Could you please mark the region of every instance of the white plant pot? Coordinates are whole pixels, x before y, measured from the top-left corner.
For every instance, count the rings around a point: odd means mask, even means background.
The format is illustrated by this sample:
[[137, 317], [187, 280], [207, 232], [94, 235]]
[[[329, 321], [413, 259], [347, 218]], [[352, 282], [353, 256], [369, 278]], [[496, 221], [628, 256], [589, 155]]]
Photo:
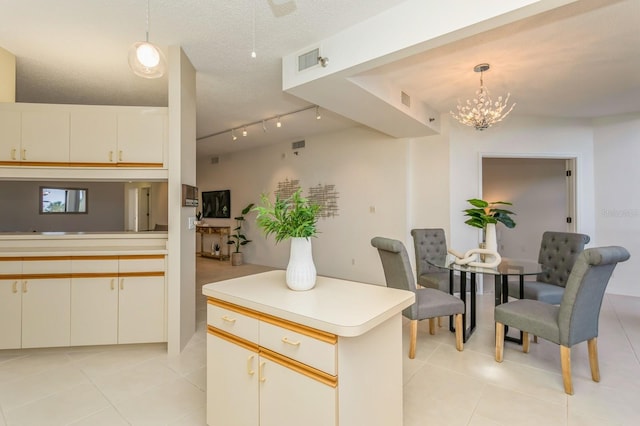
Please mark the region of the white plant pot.
[[485, 249], [494, 251], [498, 253], [497, 246], [497, 241], [495, 224], [487, 224], [485, 231]]
[[313, 261], [311, 240], [306, 238], [298, 237], [291, 239], [290, 257], [286, 272], [286, 283], [289, 288], [296, 291], [304, 291], [312, 289], [315, 285], [316, 279], [316, 269]]

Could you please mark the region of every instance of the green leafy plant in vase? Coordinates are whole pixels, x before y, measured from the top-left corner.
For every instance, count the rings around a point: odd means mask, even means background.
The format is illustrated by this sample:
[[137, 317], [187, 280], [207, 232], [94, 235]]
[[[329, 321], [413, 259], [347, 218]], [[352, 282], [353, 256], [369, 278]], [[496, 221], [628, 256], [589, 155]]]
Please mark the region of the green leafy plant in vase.
[[503, 224], [508, 228], [513, 228], [517, 225], [510, 215], [516, 215], [511, 211], [496, 206], [512, 205], [512, 203], [503, 201], [489, 202], [476, 198], [467, 200], [473, 207], [464, 210], [465, 216], [470, 217], [464, 222], [473, 227], [484, 229], [485, 248], [489, 250], [497, 251], [497, 241], [496, 237], [495, 226], [498, 222]]
[[316, 276], [316, 271], [312, 256], [311, 238], [317, 235], [317, 223], [320, 206], [312, 202], [301, 195], [301, 189], [298, 190], [285, 200], [276, 195], [276, 200], [272, 203], [266, 194], [261, 195], [261, 204], [254, 209], [257, 213], [257, 224], [264, 232], [267, 237], [273, 233], [276, 243], [291, 238], [290, 256], [286, 274], [286, 283], [292, 290], [309, 290], [315, 286]]
[[235, 266], [243, 264], [243, 257], [240, 248], [245, 245], [251, 242], [243, 232], [243, 225], [245, 221], [245, 216], [250, 212], [254, 205], [254, 203], [250, 203], [241, 211], [241, 215], [234, 218], [236, 225], [228, 239], [227, 244], [234, 246], [234, 250], [231, 255], [231, 263]]

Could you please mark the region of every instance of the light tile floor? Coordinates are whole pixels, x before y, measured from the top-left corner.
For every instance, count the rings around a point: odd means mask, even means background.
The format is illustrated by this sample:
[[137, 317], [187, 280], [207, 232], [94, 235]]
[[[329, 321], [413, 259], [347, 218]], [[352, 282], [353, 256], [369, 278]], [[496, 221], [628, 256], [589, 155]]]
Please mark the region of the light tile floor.
[[[416, 357], [413, 361], [404, 356], [404, 426], [447, 425], [493, 426], [498, 425], [561, 425], [565, 426], [638, 425], [640, 420], [640, 298], [609, 295], [605, 296], [600, 319], [599, 355], [602, 380], [598, 383], [591, 382], [586, 345], [582, 343], [573, 349], [572, 358], [575, 396], [567, 396], [563, 391], [557, 346], [541, 340], [539, 344], [532, 344], [530, 354], [523, 354], [515, 344], [506, 343], [505, 360], [501, 365], [493, 360], [493, 294], [488, 292], [479, 297], [478, 328], [461, 353], [455, 350], [453, 335], [443, 328], [434, 336], [428, 335], [428, 323], [420, 324]], [[162, 425], [199, 426], [205, 424], [205, 299], [200, 293], [201, 284], [270, 269], [254, 265], [230, 266], [228, 262], [197, 258], [197, 332], [179, 357], [168, 357], [165, 344], [135, 345], [0, 351], [0, 426], [98, 425]], [[404, 324], [405, 355], [408, 349], [408, 323]]]

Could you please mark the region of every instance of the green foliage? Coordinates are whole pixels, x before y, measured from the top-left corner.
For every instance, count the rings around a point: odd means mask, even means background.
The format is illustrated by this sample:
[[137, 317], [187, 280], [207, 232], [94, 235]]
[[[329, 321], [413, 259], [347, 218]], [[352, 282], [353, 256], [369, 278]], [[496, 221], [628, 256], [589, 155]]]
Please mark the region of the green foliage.
[[275, 204], [271, 202], [266, 194], [262, 194], [261, 199], [262, 205], [253, 209], [258, 212], [257, 219], [257, 224], [264, 230], [266, 237], [273, 233], [276, 243], [288, 238], [301, 237], [307, 238], [316, 236], [317, 232], [316, 227], [317, 219], [317, 215], [320, 209], [319, 205], [309, 202], [309, 200], [301, 196], [301, 189], [299, 189], [290, 197], [283, 200], [276, 196]]
[[236, 226], [233, 230], [234, 234], [230, 235], [227, 244], [231, 244], [235, 246], [234, 253], [240, 253], [240, 247], [245, 245], [251, 242], [253, 240], [248, 240], [242, 231], [242, 225], [245, 220], [244, 215], [248, 214], [253, 207], [255, 203], [251, 203], [242, 210], [241, 215], [234, 218], [236, 221]]
[[489, 202], [478, 199], [469, 199], [468, 202], [475, 207], [464, 210], [465, 216], [471, 217], [464, 223], [477, 228], [485, 229], [487, 224], [491, 223], [495, 224], [499, 222], [504, 224], [508, 228], [513, 228], [517, 225], [509, 215], [515, 215], [515, 213], [511, 211], [494, 207], [497, 205], [512, 205], [512, 203], [500, 201], [494, 202]]

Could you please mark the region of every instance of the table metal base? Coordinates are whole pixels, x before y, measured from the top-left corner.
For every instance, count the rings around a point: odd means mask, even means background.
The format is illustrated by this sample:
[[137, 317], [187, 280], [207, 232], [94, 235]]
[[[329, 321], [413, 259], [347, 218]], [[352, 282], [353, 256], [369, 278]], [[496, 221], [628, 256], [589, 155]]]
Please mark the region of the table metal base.
[[[467, 329], [467, 318], [466, 309], [467, 305], [466, 298], [466, 289], [467, 283], [466, 272], [462, 271], [460, 273], [460, 298], [465, 306], [465, 312], [462, 317], [462, 323], [464, 331], [463, 336], [463, 342], [465, 343], [475, 330], [476, 326], [476, 290], [477, 284], [476, 277], [476, 273], [471, 272], [470, 275], [470, 315], [469, 327]], [[450, 294], [454, 294], [454, 270], [449, 270], [450, 275], [449, 279], [450, 285]], [[449, 316], [449, 328], [451, 332], [455, 332], [453, 316]]]

